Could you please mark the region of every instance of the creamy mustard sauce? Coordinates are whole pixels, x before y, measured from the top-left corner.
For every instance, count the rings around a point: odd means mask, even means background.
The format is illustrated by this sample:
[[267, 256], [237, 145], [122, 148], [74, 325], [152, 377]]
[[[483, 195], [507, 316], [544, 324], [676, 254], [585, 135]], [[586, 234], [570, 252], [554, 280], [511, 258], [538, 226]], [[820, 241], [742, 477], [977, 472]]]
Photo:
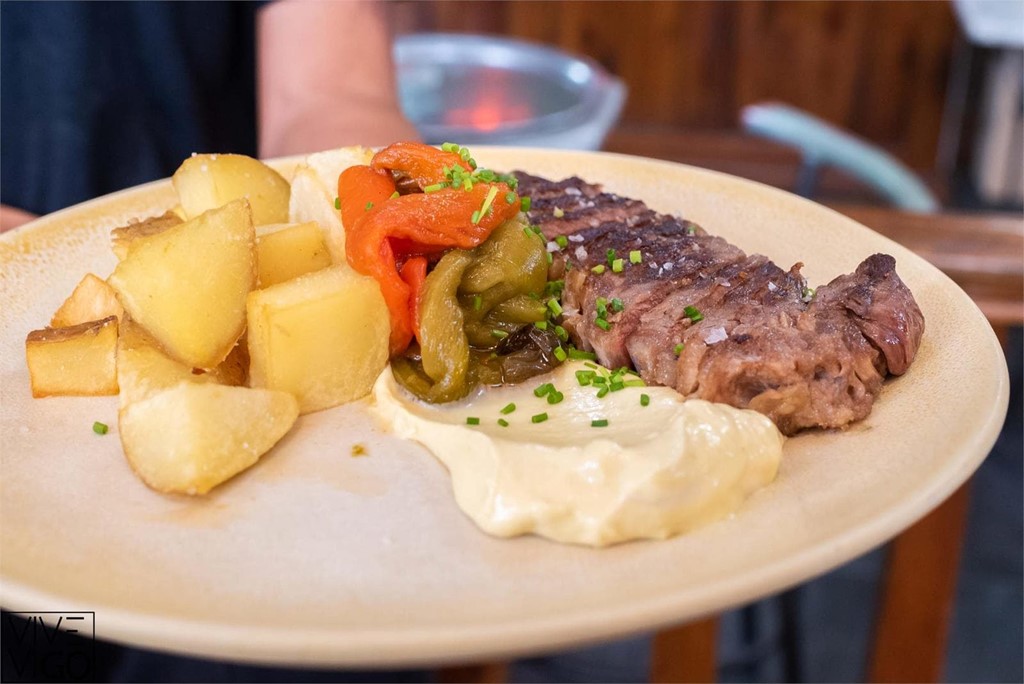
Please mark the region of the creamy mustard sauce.
[[[504, 537], [532, 533], [562, 542], [599, 546], [643, 538], [664, 539], [721, 518], [736, 510], [751, 493], [771, 482], [777, 474], [784, 439], [769, 419], [756, 412], [698, 400], [685, 400], [674, 390], [662, 387], [627, 387], [597, 399], [595, 386], [579, 386], [574, 371], [590, 369], [580, 362], [566, 362], [557, 370], [523, 385], [484, 390], [465, 400], [437, 407], [416, 400], [398, 385], [387, 367], [375, 383], [373, 410], [397, 436], [416, 441], [431, 451], [450, 471], [456, 503], [486, 533]], [[554, 406], [534, 395], [533, 388], [550, 381], [565, 398]], [[546, 412], [546, 421], [533, 423], [531, 417]], [[608, 420], [607, 427], [592, 427], [593, 420]], [[505, 415], [500, 410], [513, 402], [517, 408]], [[641, 406], [641, 394], [649, 395], [649, 405]], [[479, 425], [467, 425], [467, 418], [479, 418]]]

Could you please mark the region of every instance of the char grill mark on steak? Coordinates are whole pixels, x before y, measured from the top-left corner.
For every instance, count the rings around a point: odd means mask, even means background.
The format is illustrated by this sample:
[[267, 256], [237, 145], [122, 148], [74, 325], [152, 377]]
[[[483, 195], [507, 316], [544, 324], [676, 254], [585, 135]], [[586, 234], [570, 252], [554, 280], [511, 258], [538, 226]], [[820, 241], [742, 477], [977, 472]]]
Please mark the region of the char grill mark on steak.
[[[902, 374], [913, 360], [923, 334], [925, 321], [912, 295], [896, 274], [894, 258], [880, 254], [869, 257], [851, 274], [840, 276], [821, 288], [809, 304], [804, 298], [806, 283], [797, 264], [787, 273], [762, 255], [749, 255], [721, 238], [710, 236], [693, 223], [652, 211], [641, 202], [601, 192], [600, 187], [572, 178], [557, 182], [519, 173], [521, 195], [532, 197], [529, 219], [550, 239], [563, 234], [570, 240], [566, 248], [555, 252], [551, 277], [564, 277], [564, 323], [578, 348], [593, 350], [603, 364], [613, 368], [632, 364], [648, 382], [672, 386], [684, 395], [754, 409], [770, 417], [786, 435], [811, 427], [839, 428], [867, 416], [887, 373]], [[607, 315], [611, 328], [607, 332], [594, 324], [597, 298], [620, 298], [625, 310]], [[622, 273], [592, 274], [591, 267], [605, 263], [609, 248], [627, 264]], [[688, 305], [698, 309], [705, 318], [695, 324], [684, 312]], [[629, 265], [629, 251], [640, 250], [643, 263]], [[677, 359], [674, 348], [684, 345]]]

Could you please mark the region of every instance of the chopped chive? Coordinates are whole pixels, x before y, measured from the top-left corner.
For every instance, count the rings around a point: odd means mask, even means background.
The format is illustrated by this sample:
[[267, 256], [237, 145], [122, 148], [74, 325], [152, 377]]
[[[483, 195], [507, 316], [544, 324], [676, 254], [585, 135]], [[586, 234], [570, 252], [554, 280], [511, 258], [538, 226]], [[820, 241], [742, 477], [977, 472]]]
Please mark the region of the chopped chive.
[[526, 212], [530, 211], [532, 203], [531, 198], [527, 197], [522, 197], [520, 201], [520, 207], [521, 211]]
[[557, 245], [558, 245], [560, 249], [565, 249], [568, 245], [568, 241], [567, 237], [563, 235], [555, 236], [555, 241]]
[[556, 347], [553, 352], [554, 355], [558, 361], [563, 362], [567, 359], [567, 354], [562, 347]]
[[623, 382], [619, 380], [609, 382], [609, 389], [614, 392], [622, 390], [626, 386]]
[[476, 170], [477, 168], [477, 163], [474, 158], [470, 157], [466, 160], [466, 161], [472, 169]]
[[99, 435], [106, 435], [109, 429], [107, 424], [97, 421], [92, 425], [93, 432]]
[[563, 218], [564, 216], [564, 210], [563, 210], [559, 207], [555, 207], [553, 211], [553, 216], [556, 218]]
[[536, 397], [542, 397], [550, 392], [555, 390], [553, 384], [549, 383], [545, 383], [534, 389], [534, 393]]
[[595, 369], [596, 370], [600, 368], [599, 366], [593, 363], [587, 362], [584, 365], [589, 368]]
[[585, 386], [590, 385], [595, 374], [591, 371], [577, 370], [575, 375], [580, 386]]
[[553, 257], [551, 252], [546, 252], [546, 259], [548, 264], [551, 264], [553, 261]]
[[513, 204], [516, 198], [516, 193], [511, 191], [505, 194], [505, 201], [509, 204]]
[[608, 381], [607, 377], [600, 375], [594, 374], [593, 380], [593, 384], [598, 385], [607, 385]]
[[468, 162], [470, 158], [470, 153], [468, 149], [462, 146], [459, 151], [459, 155], [462, 161]]
[[510, 414], [516, 410], [516, 403], [512, 402], [503, 407], [499, 412], [505, 415]]
[[634, 250], [629, 252], [629, 260], [631, 264], [638, 264], [642, 263], [642, 255], [640, 250]]
[[389, 198], [390, 199], [394, 199], [399, 197], [401, 195], [400, 194], [397, 190], [391, 194]]
[[497, 339], [504, 339], [508, 337], [508, 333], [502, 330], [498, 329], [492, 329], [490, 335]]
[[624, 387], [641, 387], [646, 386], [646, 382], [641, 379], [636, 379], [632, 380], [628, 380], [624, 382]]
[[457, 152], [459, 148], [458, 144], [450, 142], [446, 142], [441, 145], [441, 149], [446, 152]]
[[474, 295], [473, 300], [473, 309], [476, 311], [480, 311], [482, 308], [482, 297], [479, 295]]
[[591, 427], [607, 427], [610, 422], [606, 419], [596, 419], [591, 421]]
[[467, 176], [462, 180], [462, 186], [464, 191], [468, 191], [472, 190], [473, 184], [471, 177]]
[[469, 425], [479, 425], [480, 421], [479, 417], [467, 417], [465, 422]]
[[591, 271], [596, 274], [601, 274], [605, 271], [605, 267], [602, 263], [591, 268]]
[[507, 427], [509, 426], [509, 422], [505, 419], [499, 418], [497, 421], [498, 424], [503, 427]]
[[480, 210], [480, 215], [485, 215], [490, 210], [494, 200], [498, 193], [498, 187], [492, 185], [487, 194]]
[[607, 385], [603, 385], [596, 394], [597, 398], [602, 398], [608, 394], [610, 390]]
[[481, 218], [481, 214], [479, 210], [475, 211], [474, 211], [471, 217], [471, 221], [474, 225], [478, 224]]
[[336, 197], [334, 203], [335, 209], [340, 211], [341, 207], [340, 197]]
[[620, 273], [623, 271], [624, 265], [623, 261], [620, 257], [612, 262], [612, 271], [616, 273]]
[[564, 312], [558, 300], [554, 298], [548, 299], [547, 305], [548, 309], [556, 316], [560, 315]]
[[568, 339], [568, 334], [566, 330], [561, 326], [556, 325], [554, 329], [555, 334], [561, 341], [566, 342]]
[[541, 423], [548, 420], [548, 415], [546, 412], [531, 416], [531, 423]]
[[610, 303], [612, 310], [616, 312], [620, 312], [624, 310], [624, 305], [620, 298], [613, 298]]
[[547, 330], [548, 326], [548, 322], [546, 321], [539, 321], [534, 323], [535, 327], [541, 330]]
[[589, 359], [590, 360], [596, 360], [596, 355], [595, 353], [577, 349], [571, 348], [568, 353], [569, 358], [577, 360]]
[[442, 190], [446, 187], [446, 183], [438, 183], [430, 185], [423, 187], [423, 192], [428, 194]]
[[367, 202], [364, 208], [365, 211], [368, 211], [373, 208], [374, 205], [373, 202]]
[[693, 306], [686, 306], [684, 309], [684, 314], [694, 323], [701, 321], [704, 317], [702, 313], [698, 309]]
[[608, 331], [611, 327], [609, 322], [602, 318], [595, 319], [595, 324], [604, 331]]
[[611, 266], [616, 258], [616, 251], [613, 249], [608, 249], [606, 252], [606, 260], [609, 266]]
[[564, 398], [564, 394], [557, 391], [552, 391], [547, 396], [547, 402], [552, 405], [560, 403]]
[[532, 226], [524, 226], [523, 231], [524, 234], [528, 237], [534, 237], [536, 234], [533, 229]]
[[674, 355], [679, 356], [685, 346], [683, 343], [679, 343], [675, 345], [674, 350]]
[[640, 404], [645, 407], [650, 404], [650, 398], [648, 394], [645, 393], [640, 395]]
[[595, 306], [597, 312], [599, 318], [607, 318], [607, 300], [601, 297], [596, 299]]

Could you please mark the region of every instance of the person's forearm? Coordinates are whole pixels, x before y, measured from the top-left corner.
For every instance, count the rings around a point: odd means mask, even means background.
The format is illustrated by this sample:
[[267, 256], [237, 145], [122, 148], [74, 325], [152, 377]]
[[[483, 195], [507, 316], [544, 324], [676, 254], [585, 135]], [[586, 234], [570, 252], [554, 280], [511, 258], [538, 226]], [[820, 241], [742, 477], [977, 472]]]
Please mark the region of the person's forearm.
[[36, 218], [36, 215], [29, 212], [6, 205], [0, 203], [0, 232], [3, 232], [15, 228]]
[[379, 145], [401, 139], [416, 139], [415, 129], [402, 116], [397, 98], [391, 52], [391, 36], [385, 3], [374, 0], [315, 2], [303, 0], [280, 0], [261, 10], [258, 19], [258, 98], [260, 156], [270, 157], [301, 153], [352, 144]]

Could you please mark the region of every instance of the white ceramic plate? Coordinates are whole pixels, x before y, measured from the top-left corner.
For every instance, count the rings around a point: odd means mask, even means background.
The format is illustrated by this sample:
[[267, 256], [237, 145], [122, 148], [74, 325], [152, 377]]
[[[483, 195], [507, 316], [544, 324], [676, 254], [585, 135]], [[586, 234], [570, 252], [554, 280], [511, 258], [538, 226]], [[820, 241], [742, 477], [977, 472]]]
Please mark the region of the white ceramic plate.
[[[493, 148], [477, 150], [477, 159], [493, 169], [522, 168], [554, 178], [574, 174], [667, 212], [678, 212], [751, 252], [763, 252], [785, 268], [799, 259], [812, 286], [852, 269], [871, 252], [890, 252], [925, 314], [927, 330], [917, 359], [907, 375], [888, 382], [870, 417], [845, 432], [813, 432], [788, 440], [779, 479], [753, 497], [734, 517], [670, 541], [632, 543], [601, 550], [561, 545], [536, 538], [494, 539], [483, 534], [456, 508], [445, 471], [424, 449], [375, 431], [358, 403], [308, 416], [257, 466], [201, 500], [152, 493], [128, 470], [116, 432], [116, 397], [31, 399], [23, 355], [25, 333], [43, 326], [87, 269], [105, 278], [116, 262], [108, 246], [108, 231], [132, 218], [160, 213], [176, 202], [166, 180], [106, 197], [40, 219], [0, 239], [0, 570], [2, 606], [17, 610], [92, 610], [99, 637], [170, 651], [267, 663], [369, 666], [427, 664], [546, 650], [683, 621], [762, 597], [828, 570], [887, 540], [935, 507], [972, 473], [990, 449], [1005, 416], [1008, 392], [1005, 361], [991, 329], [969, 298], [938, 270], [894, 243], [826, 208], [766, 186], [690, 167], [616, 155]], [[111, 424], [111, 433], [101, 438], [90, 431], [95, 420]], [[352, 459], [349, 448], [365, 443], [370, 456]]]

